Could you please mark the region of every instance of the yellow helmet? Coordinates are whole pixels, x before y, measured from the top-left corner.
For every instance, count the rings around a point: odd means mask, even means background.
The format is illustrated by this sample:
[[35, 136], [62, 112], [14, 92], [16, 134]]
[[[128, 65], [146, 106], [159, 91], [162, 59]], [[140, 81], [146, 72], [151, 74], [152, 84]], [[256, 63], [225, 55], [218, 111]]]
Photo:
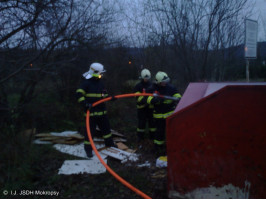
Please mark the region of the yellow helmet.
[[149, 70], [147, 69], [143, 69], [141, 72], [141, 77], [139, 78], [146, 79], [150, 79], [151, 78], [151, 74]]
[[164, 82], [166, 83], [170, 81], [170, 79], [166, 73], [164, 72], [159, 71], [159, 73], [158, 71], [155, 77], [155, 80], [157, 84]]

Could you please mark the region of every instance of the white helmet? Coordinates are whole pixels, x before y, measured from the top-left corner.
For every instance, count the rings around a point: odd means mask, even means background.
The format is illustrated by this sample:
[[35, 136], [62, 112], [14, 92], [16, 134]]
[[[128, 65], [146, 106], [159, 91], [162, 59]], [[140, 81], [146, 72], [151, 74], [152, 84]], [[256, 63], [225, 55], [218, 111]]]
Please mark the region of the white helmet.
[[83, 75], [86, 79], [90, 79], [92, 77], [101, 78], [102, 74], [105, 72], [104, 67], [102, 64], [98, 63], [92, 63], [90, 66], [90, 67], [89, 71], [85, 72]]
[[139, 78], [146, 79], [150, 79], [151, 78], [151, 74], [149, 70], [147, 69], [143, 69], [141, 72], [141, 77]]
[[170, 79], [166, 73], [164, 72], [159, 71], [159, 73], [158, 71], [155, 77], [155, 80], [157, 84], [164, 82], [166, 83], [170, 81]]

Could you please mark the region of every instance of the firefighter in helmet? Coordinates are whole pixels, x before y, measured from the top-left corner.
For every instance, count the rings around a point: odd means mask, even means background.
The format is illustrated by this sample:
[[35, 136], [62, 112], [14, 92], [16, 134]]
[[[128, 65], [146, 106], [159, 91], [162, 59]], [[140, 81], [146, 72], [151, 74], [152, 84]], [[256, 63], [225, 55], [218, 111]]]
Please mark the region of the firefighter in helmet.
[[[158, 95], [156, 96], [150, 96], [146, 98], [147, 100], [147, 104], [149, 105], [153, 105], [154, 107], [153, 117], [155, 121], [156, 126], [156, 130], [154, 139], [155, 151], [157, 156], [160, 156], [160, 154], [166, 154], [165, 136], [166, 122], [166, 118], [171, 115], [174, 111], [179, 99], [181, 98], [181, 96], [177, 89], [172, 85], [169, 83], [170, 79], [166, 73], [164, 72], [158, 71], [155, 77], [155, 83], [153, 83], [151, 87], [148, 88], [147, 93], [154, 93]], [[177, 98], [177, 101], [172, 100], [165, 98], [161, 98], [160, 95], [165, 96], [169, 96]]]
[[[145, 100], [144, 96], [138, 96], [137, 98], [136, 96], [137, 106], [137, 113], [138, 121], [137, 132], [138, 140], [140, 141], [144, 139], [146, 124], [147, 123], [148, 123], [149, 131], [149, 136], [152, 140], [153, 139], [155, 131], [155, 125], [154, 120], [152, 115], [153, 109], [153, 105], [148, 105]], [[145, 93], [147, 89], [147, 88], [151, 86], [151, 74], [149, 70], [144, 68], [141, 72], [141, 76], [139, 77], [141, 81], [137, 83], [134, 89], [135, 94], [136, 93]]]
[[[107, 116], [107, 112], [106, 107], [104, 103], [98, 105], [92, 108], [92, 104], [97, 101], [108, 96], [107, 92], [101, 80], [102, 76], [105, 71], [103, 65], [99, 63], [92, 63], [90, 66], [89, 71], [83, 74], [83, 79], [79, 87], [76, 91], [78, 102], [83, 106], [85, 113], [89, 108], [90, 112], [90, 131], [93, 138], [96, 130], [97, 125], [101, 131], [102, 136], [107, 147], [116, 146], [113, 141], [109, 121]], [[86, 128], [83, 132], [85, 137], [84, 144], [84, 148], [86, 153], [88, 157], [92, 157], [92, 148], [87, 135]]]

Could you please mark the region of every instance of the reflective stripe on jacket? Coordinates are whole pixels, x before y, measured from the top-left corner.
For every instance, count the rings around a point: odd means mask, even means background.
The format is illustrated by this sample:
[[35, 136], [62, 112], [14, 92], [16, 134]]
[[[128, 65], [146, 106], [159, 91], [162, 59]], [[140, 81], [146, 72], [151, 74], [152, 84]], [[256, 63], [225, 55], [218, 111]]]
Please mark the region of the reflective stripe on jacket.
[[[167, 99], [160, 99], [160, 101], [155, 101], [155, 98], [160, 98], [158, 97], [149, 96], [146, 101], [147, 101], [148, 104], [150, 104], [154, 105], [154, 110], [153, 117], [156, 119], [164, 119], [171, 115], [174, 111], [177, 104], [177, 102], [173, 100]], [[165, 85], [167, 86], [160, 86], [154, 83], [149, 89], [148, 87], [147, 93], [157, 93], [160, 95], [170, 96], [172, 97], [181, 98], [181, 96], [177, 89], [173, 86], [170, 84]]]
[[[145, 91], [151, 86], [151, 82], [150, 81], [146, 82], [145, 83], [142, 79], [138, 84], [136, 84], [134, 88], [134, 91], [136, 94], [141, 93], [147, 92]], [[136, 96], [137, 109], [141, 109], [146, 107], [148, 106], [145, 100], [145, 97], [143, 96], [138, 96], [137, 98]], [[153, 108], [151, 107], [149, 106], [149, 108]]]
[[[83, 79], [79, 87], [76, 91], [76, 96], [79, 103], [86, 109], [86, 105], [95, 103], [97, 101], [108, 96], [108, 95], [104, 86], [100, 78], [91, 78], [89, 79]], [[105, 104], [103, 103], [89, 109], [91, 110], [90, 111], [90, 116], [99, 116], [103, 115], [107, 113]]]

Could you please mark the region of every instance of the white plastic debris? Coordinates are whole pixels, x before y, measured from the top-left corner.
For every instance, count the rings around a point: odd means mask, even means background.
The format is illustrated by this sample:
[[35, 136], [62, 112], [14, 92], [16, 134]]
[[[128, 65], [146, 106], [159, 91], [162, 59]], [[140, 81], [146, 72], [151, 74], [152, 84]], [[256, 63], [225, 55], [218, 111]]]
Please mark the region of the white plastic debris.
[[[96, 156], [95, 155], [92, 159], [88, 160], [65, 160], [63, 164], [59, 170], [58, 174], [70, 175], [73, 174], [81, 174], [85, 173], [92, 174], [99, 174], [104, 173], [106, 172], [106, 168], [102, 165]], [[108, 162], [106, 161], [108, 160], [104, 159], [105, 162]]]
[[147, 160], [145, 163], [137, 165], [139, 167], [151, 167], [151, 165]]
[[159, 156], [161, 157], [157, 158], [156, 163], [156, 167], [162, 168], [167, 167], [167, 156]]
[[64, 137], [69, 136], [70, 136], [74, 134], [77, 134], [79, 132], [75, 131], [66, 131], [62, 132], [51, 132], [50, 134], [54, 136], [66, 136]]
[[52, 144], [52, 142], [48, 141], [42, 141], [39, 139], [37, 139], [32, 142], [35, 144]]
[[[69, 145], [65, 144], [57, 144], [53, 145], [54, 148], [63, 153], [66, 153], [75, 156], [83, 158], [88, 158], [84, 149], [84, 144]], [[95, 145], [97, 149], [104, 147], [104, 144], [97, 144]], [[100, 154], [103, 159], [107, 157], [107, 156], [101, 153]], [[96, 156], [93, 150], [93, 154], [95, 158]]]

